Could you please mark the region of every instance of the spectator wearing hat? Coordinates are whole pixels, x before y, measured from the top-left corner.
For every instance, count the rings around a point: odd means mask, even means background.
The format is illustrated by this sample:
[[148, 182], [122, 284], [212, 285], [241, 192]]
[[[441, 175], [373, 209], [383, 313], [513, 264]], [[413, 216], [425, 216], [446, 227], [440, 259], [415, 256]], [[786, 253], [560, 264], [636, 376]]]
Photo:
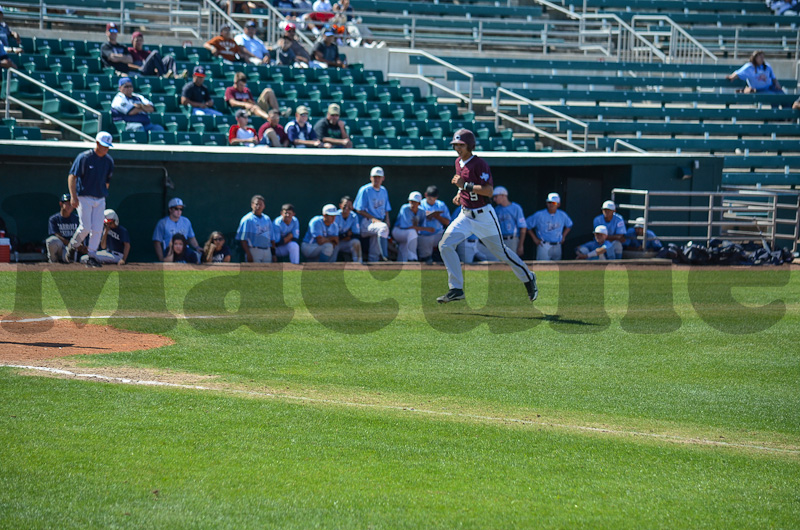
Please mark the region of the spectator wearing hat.
[[341, 59], [339, 54], [338, 47], [335, 42], [335, 32], [329, 28], [325, 28], [323, 35], [323, 39], [317, 42], [312, 52], [313, 60], [319, 65], [324, 68], [331, 67], [345, 67], [345, 63]]
[[308, 107], [302, 105], [297, 107], [295, 116], [295, 120], [289, 122], [286, 127], [286, 132], [291, 145], [298, 148], [305, 148], [309, 147], [316, 148], [323, 147], [328, 148], [332, 147], [331, 144], [324, 144], [317, 136], [312, 126], [308, 123], [309, 113]]
[[249, 116], [246, 110], [240, 109], [235, 113], [236, 123], [231, 126], [229, 130], [229, 145], [235, 146], [240, 145], [248, 146], [252, 147], [259, 143], [256, 130], [248, 125], [249, 120]]
[[11, 30], [4, 18], [4, 12], [2, 6], [0, 6], [0, 45], [5, 48], [7, 53], [22, 53], [23, 51], [21, 39], [20, 35], [15, 31]]
[[391, 209], [387, 190], [383, 185], [385, 173], [382, 167], [376, 166], [370, 170], [370, 183], [364, 185], [359, 189], [354, 204], [354, 208], [361, 221], [360, 232], [362, 238], [369, 242], [368, 261], [388, 261], [388, 240], [390, 233], [389, 213]]
[[[107, 42], [102, 45], [100, 49], [102, 62], [105, 66], [114, 68], [119, 73], [127, 74], [131, 71], [133, 64], [133, 59], [127, 47], [117, 42], [119, 34], [119, 28], [116, 22], [111, 22], [106, 25], [106, 30]], [[139, 68], [132, 68], [136, 70]]]
[[161, 125], [152, 123], [149, 116], [155, 110], [152, 102], [143, 96], [133, 92], [133, 85], [130, 77], [123, 77], [119, 79], [119, 90], [112, 101], [111, 105], [112, 119], [115, 121], [122, 121], [126, 123], [126, 131], [162, 132], [164, 129]]
[[434, 228], [425, 225], [425, 210], [421, 209], [420, 205], [423, 199], [421, 193], [417, 191], [412, 191], [408, 198], [408, 203], [403, 205], [400, 209], [392, 233], [393, 238], [398, 244], [398, 261], [402, 262], [411, 261], [418, 261], [418, 236], [420, 232], [433, 233]]
[[0, 43], [0, 68], [17, 68], [17, 66], [10, 57], [8, 53], [2, 43]]
[[613, 245], [616, 259], [621, 259], [623, 246], [626, 238], [627, 228], [624, 220], [621, 215], [616, 213], [616, 206], [613, 201], [607, 200], [602, 205], [602, 213], [594, 218], [593, 223], [594, 228], [601, 225], [607, 227], [607, 240]]
[[[523, 256], [525, 238], [527, 230], [526, 220], [521, 206], [517, 203], [509, 201], [508, 190], [502, 186], [496, 186], [493, 191], [493, 198], [496, 213], [504, 243], [508, 248], [516, 252], [519, 256]], [[476, 258], [480, 261], [498, 261], [497, 257], [489, 251], [483, 243], [479, 242], [476, 249]]]
[[67, 262], [64, 256], [64, 252], [79, 224], [79, 218], [77, 213], [71, 203], [71, 197], [69, 193], [65, 193], [61, 197], [59, 202], [60, 210], [51, 216], [48, 221], [48, 237], [46, 241], [48, 260], [51, 263]]
[[341, 214], [337, 215], [335, 221], [339, 229], [339, 242], [336, 253], [337, 257], [340, 252], [349, 252], [353, 262], [359, 263], [363, 262], [361, 243], [359, 238], [360, 232], [360, 222], [357, 214], [354, 213], [352, 200], [350, 196], [345, 196], [340, 199], [339, 207]]
[[259, 39], [256, 35], [257, 26], [255, 21], [248, 21], [244, 27], [244, 33], [235, 36], [234, 41], [240, 46], [246, 49], [253, 56], [249, 61], [254, 64], [269, 64], [271, 59], [269, 50], [262, 40]]
[[87, 267], [102, 267], [96, 258], [102, 232], [106, 198], [114, 168], [114, 161], [108, 154], [109, 149], [113, 147], [111, 134], [101, 130], [97, 135], [95, 148], [81, 152], [74, 161], [68, 177], [68, 184], [71, 205], [77, 209], [79, 218], [79, 225], [69, 242], [65, 256], [68, 262], [71, 258], [71, 251], [77, 249], [89, 235]]
[[268, 110], [273, 109], [278, 109], [278, 103], [274, 91], [270, 88], [265, 88], [260, 97], [258, 103], [253, 99], [252, 94], [247, 86], [248, 76], [243, 72], [237, 72], [234, 77], [234, 82], [233, 86], [227, 88], [225, 92], [225, 100], [232, 109], [242, 109], [247, 111], [264, 119], [268, 119]]
[[105, 264], [111, 264], [124, 265], [127, 261], [128, 255], [130, 251], [130, 239], [128, 231], [120, 225], [119, 217], [113, 209], [106, 209], [104, 212], [104, 223], [103, 234], [101, 238], [99, 250], [97, 254], [97, 260]]
[[154, 245], [155, 252], [159, 261], [164, 262], [174, 234], [181, 234], [190, 245], [199, 253], [201, 251], [193, 230], [192, 225], [190, 220], [182, 215], [184, 208], [184, 204], [182, 200], [176, 197], [170, 200], [168, 204], [169, 214], [157, 222], [152, 238]]
[[313, 127], [317, 137], [321, 139], [324, 144], [328, 144], [337, 148], [352, 148], [352, 143], [346, 129], [345, 124], [340, 118], [340, 105], [333, 103], [328, 106], [326, 117], [320, 119]]
[[258, 132], [258, 136], [260, 144], [268, 145], [272, 147], [289, 147], [290, 143], [288, 136], [280, 122], [280, 112], [274, 109], [269, 111], [268, 116], [268, 121], [261, 125]]
[[328, 262], [333, 261], [339, 241], [339, 228], [335, 221], [336, 216], [341, 214], [341, 211], [336, 208], [333, 204], [326, 204], [322, 210], [322, 215], [315, 216], [309, 221], [308, 229], [301, 246], [301, 251], [304, 258], [308, 261], [313, 261]]
[[247, 62], [251, 59], [256, 58], [246, 48], [236, 43], [236, 41], [230, 37], [231, 29], [229, 25], [223, 25], [220, 29], [220, 33], [205, 43], [204, 46], [213, 56], [222, 58], [222, 59], [231, 63], [240, 62]]
[[633, 226], [627, 230], [624, 247], [631, 250], [641, 250], [643, 239], [645, 242], [645, 250], [650, 250], [657, 251], [661, 249], [663, 245], [654, 232], [650, 230], [646, 230], [646, 237], [644, 237], [645, 233], [645, 217], [639, 217], [632, 221]]
[[221, 112], [213, 108], [214, 102], [211, 96], [210, 90], [204, 85], [205, 75], [205, 71], [203, 66], [194, 66], [192, 81], [185, 84], [181, 93], [181, 105], [187, 105], [191, 107], [192, 114], [197, 115], [213, 115], [222, 116]]
[[[175, 58], [169, 55], [164, 59], [158, 50], [149, 51], [144, 49], [144, 37], [142, 33], [138, 31], [132, 34], [132, 46], [127, 48], [128, 52], [132, 59], [130, 67], [136, 69], [140, 75], [148, 76], [171, 77], [180, 77], [177, 72], [177, 68]], [[187, 74], [184, 70], [183, 77]]]
[[272, 263], [272, 247], [274, 246], [276, 230], [269, 216], [264, 215], [265, 203], [264, 196], [256, 195], [251, 198], [251, 212], [247, 214], [241, 219], [236, 235], [236, 240], [239, 240], [248, 263]]
[[526, 219], [528, 232], [536, 247], [536, 260], [543, 261], [560, 260], [562, 256], [562, 245], [573, 225], [572, 219], [560, 208], [561, 200], [558, 193], [550, 193], [547, 198], [546, 207]]
[[622, 256], [617, 256], [610, 241], [607, 240], [608, 232], [607, 228], [602, 224], [594, 227], [594, 240], [580, 246], [576, 250], [576, 259], [599, 260], [613, 260], [618, 259]]
[[283, 27], [284, 32], [283, 35], [279, 41], [279, 46], [282, 39], [290, 42], [290, 48], [295, 58], [295, 62], [303, 63], [307, 68], [311, 61], [311, 57], [309, 53], [298, 40], [296, 26], [293, 22], [287, 22]]
[[444, 202], [438, 199], [439, 195], [438, 187], [431, 185], [427, 189], [424, 195], [425, 200], [421, 202], [420, 208], [425, 211], [425, 226], [434, 229], [428, 233], [428, 231], [420, 232], [417, 245], [418, 256], [420, 260], [432, 265], [434, 249], [438, 249], [438, 245], [446, 228], [451, 223], [451, 218], [449, 210], [447, 206]]

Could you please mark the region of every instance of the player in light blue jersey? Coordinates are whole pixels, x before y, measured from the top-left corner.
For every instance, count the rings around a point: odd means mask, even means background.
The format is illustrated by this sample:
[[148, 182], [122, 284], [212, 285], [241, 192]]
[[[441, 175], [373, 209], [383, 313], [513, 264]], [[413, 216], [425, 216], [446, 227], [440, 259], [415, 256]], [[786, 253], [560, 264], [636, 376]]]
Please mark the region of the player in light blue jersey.
[[363, 263], [361, 242], [359, 238], [360, 234], [360, 220], [357, 214], [354, 213], [352, 200], [349, 196], [345, 196], [340, 199], [339, 207], [342, 213], [336, 216], [335, 221], [337, 225], [339, 234], [339, 243], [337, 247], [335, 262], [338, 257], [338, 253], [350, 253], [353, 262], [358, 263]]
[[299, 264], [300, 256], [300, 234], [299, 221], [295, 215], [293, 204], [287, 204], [282, 205], [281, 213], [279, 217], [274, 221], [276, 242], [275, 252], [277, 257], [288, 257], [291, 264]]
[[422, 201], [422, 193], [415, 191], [410, 193], [408, 199], [408, 203], [402, 206], [395, 222], [395, 226], [392, 232], [393, 238], [398, 244], [398, 261], [402, 262], [411, 261], [418, 261], [417, 246], [418, 238], [418, 234], [423, 232], [431, 233], [433, 228], [425, 226], [425, 211], [420, 208], [420, 204]]
[[564, 211], [559, 209], [561, 201], [559, 193], [550, 193], [547, 198], [546, 209], [541, 210], [526, 219], [528, 232], [536, 247], [536, 259], [541, 261], [560, 260], [562, 256], [562, 244], [574, 223]]
[[648, 229], [645, 237], [645, 221], [644, 217], [639, 217], [631, 222], [635, 225], [628, 230], [624, 247], [633, 250], [641, 250], [642, 246], [642, 240], [646, 240], [645, 250], [657, 251], [662, 249], [663, 245], [654, 232]]
[[432, 233], [426, 231], [418, 233], [417, 251], [420, 261], [424, 261], [429, 264], [433, 264], [433, 259], [434, 249], [438, 249], [438, 245], [445, 230], [451, 221], [451, 216], [447, 206], [444, 202], [438, 199], [439, 195], [439, 191], [436, 186], [432, 185], [427, 188], [425, 195], [425, 200], [421, 202], [420, 207], [425, 213], [425, 219], [424, 226], [434, 229]]
[[612, 243], [607, 240], [607, 228], [603, 225], [598, 225], [594, 230], [594, 240], [582, 245], [576, 249], [576, 259], [599, 260], [613, 260], [622, 257], [616, 255]]
[[331, 262], [336, 254], [336, 248], [339, 242], [338, 236], [339, 234], [338, 227], [335, 222], [335, 217], [341, 213], [333, 204], [326, 204], [322, 210], [322, 215], [315, 216], [310, 220], [308, 228], [301, 247], [301, 251], [305, 259], [310, 261]]
[[[506, 188], [502, 186], [497, 186], [493, 192], [493, 200], [495, 204], [495, 212], [500, 225], [500, 229], [505, 245], [510, 249], [516, 252], [519, 256], [523, 255], [525, 237], [527, 230], [526, 220], [521, 206], [515, 202], [511, 202], [508, 197], [508, 192]], [[500, 261], [479, 241], [476, 253], [477, 259], [481, 261]]]
[[171, 243], [172, 237], [176, 234], [182, 234], [186, 239], [190, 247], [194, 248], [198, 253], [202, 254], [200, 247], [196, 239], [190, 220], [182, 215], [184, 207], [182, 199], [175, 197], [168, 202], [169, 215], [161, 219], [156, 226], [152, 238], [154, 245], [155, 251], [159, 261], [164, 261], [168, 249]]
[[265, 198], [260, 195], [254, 195], [251, 200], [251, 212], [247, 214], [241, 219], [235, 238], [239, 240], [248, 263], [272, 263], [272, 250], [275, 240], [275, 231], [274, 226], [269, 216], [263, 214], [265, 207]]
[[370, 170], [370, 184], [366, 184], [360, 188], [354, 202], [354, 208], [361, 221], [360, 231], [362, 236], [369, 239], [369, 250], [368, 261], [388, 261], [388, 240], [390, 233], [389, 211], [391, 211], [387, 189], [382, 186], [385, 176], [383, 168], [376, 166]]
[[602, 225], [607, 228], [607, 239], [614, 248], [614, 253], [617, 259], [621, 259], [623, 246], [625, 242], [627, 230], [625, 222], [621, 215], [616, 213], [616, 206], [613, 201], [607, 200], [602, 205], [602, 214], [594, 218], [593, 223], [593, 228]]

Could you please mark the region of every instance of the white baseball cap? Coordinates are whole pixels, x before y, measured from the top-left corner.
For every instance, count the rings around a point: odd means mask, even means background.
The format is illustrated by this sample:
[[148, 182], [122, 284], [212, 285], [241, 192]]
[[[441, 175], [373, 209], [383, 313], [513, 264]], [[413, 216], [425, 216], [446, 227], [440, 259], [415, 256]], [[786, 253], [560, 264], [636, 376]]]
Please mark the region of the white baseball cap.
[[184, 205], [183, 201], [179, 198], [175, 198], [171, 199], [168, 204], [168, 208], [172, 208], [176, 206], [184, 206]]
[[341, 214], [341, 210], [337, 209], [335, 205], [331, 204], [326, 204], [322, 209], [322, 214], [325, 215], [335, 216]]
[[108, 209], [104, 210], [104, 216], [106, 220], [112, 220], [117, 224], [119, 224], [119, 218], [116, 212], [112, 209]]
[[494, 188], [493, 192], [493, 196], [502, 195], [508, 195], [508, 191], [505, 187], [501, 186], [499, 186]]
[[644, 217], [639, 217], [632, 221], [632, 222], [634, 225], [634, 227], [644, 227], [645, 221]]
[[378, 176], [383, 177], [385, 176], [383, 168], [379, 166], [376, 166], [372, 168], [370, 172], [370, 176]]
[[414, 201], [420, 203], [422, 202], [422, 198], [423, 198], [421, 193], [417, 191], [414, 191], [409, 194], [408, 199], [410, 201]]
[[616, 206], [614, 202], [609, 200], [607, 200], [602, 204], [602, 208], [600, 208], [604, 210], [606, 209], [614, 211], [616, 211]]
[[594, 233], [601, 233], [607, 235], [608, 235], [608, 230], [606, 226], [602, 225], [598, 225], [594, 230]]
[[549, 193], [547, 197], [547, 201], [545, 202], [552, 202], [556, 203], [561, 204], [561, 200], [559, 194], [557, 193]]
[[96, 140], [100, 145], [111, 148], [113, 146], [112, 142], [113, 138], [111, 134], [105, 131], [101, 131], [96, 135]]

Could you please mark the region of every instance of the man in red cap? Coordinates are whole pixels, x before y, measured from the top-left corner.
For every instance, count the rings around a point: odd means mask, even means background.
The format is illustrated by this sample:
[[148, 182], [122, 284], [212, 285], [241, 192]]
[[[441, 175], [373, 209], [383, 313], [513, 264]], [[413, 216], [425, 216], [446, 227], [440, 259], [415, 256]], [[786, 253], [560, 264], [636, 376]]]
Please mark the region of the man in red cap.
[[284, 34], [278, 42], [279, 50], [283, 45], [283, 39], [291, 42], [290, 50], [295, 54], [294, 61], [308, 66], [310, 62], [310, 55], [300, 43], [297, 39], [297, 34], [296, 25], [291, 22], [287, 22], [284, 26]]

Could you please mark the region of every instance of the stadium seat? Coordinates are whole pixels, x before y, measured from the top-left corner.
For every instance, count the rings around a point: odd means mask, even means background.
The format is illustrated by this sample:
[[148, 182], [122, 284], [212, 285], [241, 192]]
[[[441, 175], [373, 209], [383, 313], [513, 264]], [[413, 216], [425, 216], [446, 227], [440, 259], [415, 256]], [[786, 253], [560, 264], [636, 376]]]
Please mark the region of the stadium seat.
[[131, 143], [144, 144], [148, 143], [148, 133], [141, 131], [136, 132], [128, 131], [123, 131], [119, 133], [120, 143]]
[[13, 128], [9, 126], [3, 125], [4, 126], [0, 126], [0, 140], [12, 140], [13, 138]]
[[15, 127], [13, 130], [15, 140], [26, 140], [37, 141], [42, 139], [41, 131], [39, 128], [31, 127]]
[[204, 133], [202, 136], [202, 144], [214, 146], [214, 145], [221, 146], [225, 146], [228, 142], [228, 138], [227, 134], [217, 133]]
[[178, 132], [176, 135], [176, 142], [180, 145], [204, 145], [203, 141], [202, 134], [193, 132]]
[[149, 131], [149, 144], [158, 144], [163, 145], [165, 144], [172, 145], [176, 144], [176, 133], [167, 131], [163, 132], [159, 132]]

